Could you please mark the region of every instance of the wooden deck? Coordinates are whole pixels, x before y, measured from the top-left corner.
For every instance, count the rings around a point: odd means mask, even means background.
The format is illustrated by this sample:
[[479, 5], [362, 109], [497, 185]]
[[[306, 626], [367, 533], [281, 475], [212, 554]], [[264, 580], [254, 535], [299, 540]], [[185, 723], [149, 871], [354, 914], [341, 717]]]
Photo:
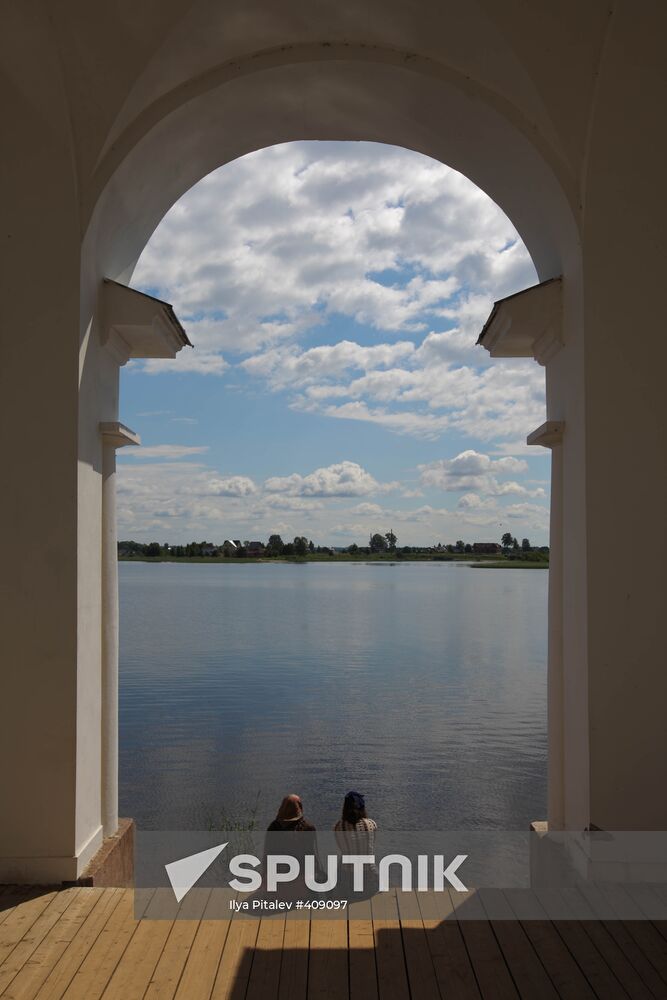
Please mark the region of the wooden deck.
[[[73, 888], [55, 891], [0, 889], [0, 997], [4, 1000], [98, 1000], [168, 1000], [203, 1000], [229, 998], [255, 1000], [315, 998], [378, 1000], [469, 1000], [596, 998], [601, 1000], [667, 998], [667, 922], [660, 920], [550, 920], [540, 908], [539, 894], [495, 893], [491, 907], [485, 893], [441, 894], [392, 893], [355, 905], [348, 919], [328, 919], [322, 916], [255, 919], [228, 916], [229, 895], [220, 890], [193, 890], [182, 904], [188, 919], [135, 920], [132, 889]], [[462, 902], [470, 919], [460, 919]], [[560, 900], [567, 914], [566, 891]], [[146, 907], [148, 917], [158, 895]]]

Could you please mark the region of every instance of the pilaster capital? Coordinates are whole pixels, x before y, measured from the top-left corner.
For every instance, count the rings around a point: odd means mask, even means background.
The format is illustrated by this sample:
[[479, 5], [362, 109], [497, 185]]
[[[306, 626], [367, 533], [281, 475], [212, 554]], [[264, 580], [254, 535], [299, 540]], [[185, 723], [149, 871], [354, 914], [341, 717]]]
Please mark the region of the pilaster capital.
[[545, 365], [556, 355], [563, 345], [562, 292], [562, 278], [556, 277], [495, 302], [492, 310], [476, 343], [485, 347], [493, 358], [532, 357], [541, 365]]
[[526, 442], [529, 446], [539, 446], [551, 448], [562, 443], [565, 429], [565, 421], [551, 420], [542, 424], [527, 437]]
[[141, 444], [141, 440], [138, 434], [119, 422], [114, 421], [112, 422], [100, 422], [99, 427], [100, 432], [104, 444], [116, 449], [122, 447], [130, 445], [137, 446]]
[[103, 280], [98, 307], [98, 321], [101, 341], [119, 365], [125, 365], [130, 358], [173, 358], [185, 346], [193, 346], [170, 304], [144, 293], [109, 279]]

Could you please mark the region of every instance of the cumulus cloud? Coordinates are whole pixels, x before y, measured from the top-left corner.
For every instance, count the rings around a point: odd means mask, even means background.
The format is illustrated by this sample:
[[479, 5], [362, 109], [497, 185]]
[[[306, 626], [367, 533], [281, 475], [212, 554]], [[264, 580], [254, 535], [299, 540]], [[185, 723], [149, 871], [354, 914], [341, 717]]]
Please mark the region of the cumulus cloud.
[[211, 494], [217, 496], [240, 497], [246, 497], [254, 495], [258, 490], [252, 479], [242, 476], [217, 477], [213, 476], [208, 480], [208, 488]]
[[[247, 377], [261, 380], [271, 391], [290, 393], [289, 405], [331, 418], [370, 422], [396, 433], [435, 439], [450, 428], [485, 441], [519, 438], [544, 417], [544, 373], [531, 362], [496, 366], [474, 342], [494, 300], [535, 282], [535, 273], [529, 255], [508, 218], [481, 190], [453, 169], [412, 151], [369, 143], [291, 143], [249, 154], [211, 174], [185, 195], [166, 216], [143, 253], [134, 278], [137, 285], [172, 300], [196, 344], [196, 351], [182, 351], [174, 361], [155, 359], [142, 363], [147, 372], [183, 371], [224, 376], [230, 371], [229, 353]], [[348, 339], [304, 349], [302, 339], [340, 317], [385, 335], [385, 343], [362, 344]], [[397, 332], [410, 335], [395, 342]]]
[[202, 523], [209, 525], [219, 523], [224, 519], [226, 512], [219, 494], [212, 485], [216, 473], [200, 463], [164, 461], [155, 463], [121, 463], [118, 469], [118, 516], [119, 532], [129, 531], [139, 535], [143, 532], [158, 528], [168, 534], [171, 540], [174, 531], [187, 522], [193, 528]]
[[477, 487], [479, 483], [483, 484], [491, 471], [520, 473], [528, 468], [526, 461], [510, 457], [493, 460], [489, 456], [469, 449], [450, 459], [442, 459], [420, 466], [422, 484], [435, 485], [446, 490], [472, 489]]
[[[270, 478], [261, 488], [249, 476], [225, 475], [210, 467], [197, 462], [165, 460], [147, 463], [120, 463], [118, 473], [118, 516], [120, 533], [143, 537], [155, 534], [174, 540], [195, 535], [217, 538], [221, 534], [246, 536], [250, 529], [262, 536], [275, 532], [304, 533], [325, 540], [330, 536], [326, 519], [331, 505], [342, 504], [346, 499], [386, 492], [399, 484], [380, 482], [357, 463], [346, 461], [303, 475]], [[358, 509], [382, 511], [380, 505], [361, 504]], [[321, 514], [324, 520], [314, 521]]]
[[314, 381], [339, 376], [350, 370], [362, 370], [367, 372], [380, 367], [392, 365], [413, 353], [415, 349], [411, 341], [371, 346], [363, 346], [357, 343], [344, 340], [334, 345], [321, 346], [304, 351], [294, 347], [286, 348], [277, 348], [257, 354], [241, 363], [240, 367], [252, 375], [263, 377], [275, 388], [295, 387], [300, 388]]
[[375, 493], [383, 488], [372, 475], [355, 462], [345, 461], [324, 468], [320, 468], [305, 476], [296, 473], [283, 477], [274, 477], [267, 479], [264, 485], [265, 490], [270, 493], [285, 493], [295, 496], [326, 497], [354, 497]]
[[[225, 475], [201, 463], [184, 460], [140, 463], [132, 462], [119, 464], [118, 513], [120, 536], [175, 541], [193, 538], [264, 537], [277, 531], [286, 537], [304, 533], [322, 543], [337, 539], [365, 543], [369, 532], [397, 527], [403, 543], [451, 541], [482, 529], [496, 533], [504, 522], [515, 532], [548, 530], [548, 510], [535, 502], [507, 503], [509, 497], [465, 492], [453, 507], [436, 502], [412, 506], [405, 502], [422, 493], [401, 488], [399, 483], [381, 481], [355, 462], [347, 461], [306, 474], [271, 478], [261, 488], [249, 476]], [[401, 500], [389, 506], [367, 496], [382, 496], [394, 490]], [[516, 468], [515, 460], [505, 470]], [[457, 470], [463, 474], [462, 463], [458, 463]]]
[[[196, 347], [171, 360], [133, 361], [127, 368], [156, 376], [171, 372], [214, 376], [241, 393], [263, 390], [281, 395], [286, 407], [327, 420], [369, 424], [390, 434], [422, 438], [421, 451], [450, 432], [472, 446], [452, 459], [435, 458], [420, 467], [400, 470], [405, 483], [383, 482], [356, 461], [343, 461], [307, 472], [264, 478], [232, 475], [186, 461], [206, 448], [162, 444], [138, 451], [120, 466], [124, 517], [134, 508], [144, 531], [162, 524], [223, 525], [229, 534], [251, 524], [258, 537], [262, 530], [302, 533], [306, 521], [324, 542], [330, 530], [394, 523], [463, 538], [462, 528], [525, 519], [526, 529], [545, 524], [545, 507], [528, 501], [544, 499], [543, 487], [526, 479], [525, 435], [544, 420], [544, 371], [528, 358], [495, 363], [474, 343], [494, 300], [535, 283], [534, 265], [510, 221], [487, 196], [459, 173], [418, 153], [371, 143], [293, 143], [249, 154], [206, 177], [173, 207], [156, 231], [137, 266], [133, 284], [172, 301]], [[401, 491], [395, 507], [384, 507], [365, 498]], [[345, 512], [345, 500], [363, 499]], [[166, 460], [159, 467], [141, 458]]]
[[530, 258], [507, 217], [481, 190], [453, 169], [409, 150], [366, 143], [292, 143], [251, 153], [218, 170], [188, 192], [165, 217], [142, 255], [133, 280], [139, 286], [170, 297], [199, 350], [181, 353], [175, 362], [151, 362], [145, 367], [154, 373], [174, 366], [222, 374], [227, 362], [215, 360], [222, 351], [248, 353], [296, 336], [336, 313], [377, 330], [427, 331], [428, 318], [466, 317], [473, 303], [476, 323], [493, 298], [533, 282], [535, 274]]
[[[335, 418], [356, 419], [380, 424], [397, 433], [436, 439], [449, 428], [486, 441], [520, 436], [544, 419], [544, 374], [533, 362], [513, 361], [511, 365], [477, 369], [469, 365], [457, 366], [447, 363], [436, 363], [418, 366], [414, 363], [421, 348], [409, 355], [407, 365], [368, 372], [352, 381], [322, 382], [309, 385], [290, 402], [293, 407]], [[334, 404], [330, 400], [344, 400]]]
[[460, 497], [457, 503], [457, 508], [462, 511], [472, 512], [486, 510], [496, 510], [496, 501], [492, 498], [483, 498], [474, 493], [467, 493]]
[[382, 515], [384, 512], [383, 508], [377, 503], [364, 502], [351, 507], [349, 512], [356, 514], [372, 516]]
[[[253, 495], [258, 491], [254, 481], [248, 477], [236, 475], [228, 476], [220, 475], [217, 471], [199, 463], [174, 461], [163, 461], [155, 463], [144, 464], [138, 463], [119, 463], [118, 474], [118, 494], [125, 498], [148, 499], [161, 496], [176, 498], [190, 497], [205, 498], [232, 497], [247, 497]], [[208, 450], [200, 447], [199, 451]]]
[[469, 449], [450, 459], [441, 459], [419, 466], [421, 483], [425, 487], [434, 487], [443, 491], [459, 492], [471, 491], [459, 501], [459, 509], [469, 509], [473, 506], [479, 506], [479, 493], [494, 496], [521, 495], [533, 497], [544, 497], [544, 490], [540, 487], [532, 490], [513, 480], [502, 480], [497, 477], [526, 472], [529, 466], [526, 460], [510, 456], [493, 459], [488, 455]]

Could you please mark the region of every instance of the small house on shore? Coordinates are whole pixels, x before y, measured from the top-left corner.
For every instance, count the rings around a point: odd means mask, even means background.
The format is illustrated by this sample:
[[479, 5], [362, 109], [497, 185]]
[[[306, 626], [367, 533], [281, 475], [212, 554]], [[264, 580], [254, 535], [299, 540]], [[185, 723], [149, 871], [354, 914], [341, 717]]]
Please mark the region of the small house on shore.
[[491, 542], [474, 542], [472, 548], [474, 553], [479, 554], [498, 554], [502, 552], [502, 548], [499, 543]]

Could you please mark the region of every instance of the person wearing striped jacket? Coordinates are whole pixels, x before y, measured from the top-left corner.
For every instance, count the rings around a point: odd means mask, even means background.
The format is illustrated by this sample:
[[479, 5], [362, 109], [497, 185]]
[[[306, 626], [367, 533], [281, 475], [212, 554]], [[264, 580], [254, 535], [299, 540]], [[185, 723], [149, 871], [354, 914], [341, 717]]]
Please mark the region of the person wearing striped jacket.
[[[352, 855], [375, 855], [375, 834], [378, 828], [376, 822], [367, 815], [364, 795], [356, 791], [349, 791], [344, 798], [341, 818], [336, 822], [334, 829], [337, 845], [341, 856]], [[378, 883], [378, 874], [376, 865], [365, 865], [364, 870], [364, 888], [362, 892], [354, 891], [353, 884], [353, 870], [351, 865], [342, 865], [345, 891], [351, 899], [366, 898], [377, 893]]]

